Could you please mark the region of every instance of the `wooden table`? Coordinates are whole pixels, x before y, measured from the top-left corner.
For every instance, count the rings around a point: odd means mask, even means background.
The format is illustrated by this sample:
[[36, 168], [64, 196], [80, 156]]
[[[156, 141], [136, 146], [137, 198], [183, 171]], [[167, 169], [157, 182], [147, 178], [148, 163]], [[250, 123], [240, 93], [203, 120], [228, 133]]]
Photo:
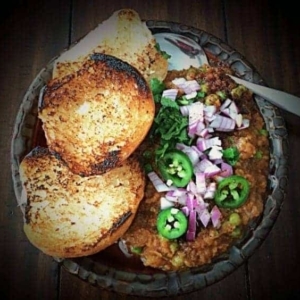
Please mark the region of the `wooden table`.
[[[0, 195], [0, 243], [0, 291], [1, 298], [6, 300], [29, 299], [147, 299], [142, 297], [125, 296], [102, 290], [83, 281], [63, 269], [51, 258], [41, 253], [28, 242], [22, 230], [23, 219], [20, 210], [17, 206], [11, 178], [10, 157], [10, 142], [15, 118], [24, 94], [31, 82], [43, 66], [63, 49], [95, 27], [99, 23], [110, 16], [115, 10], [126, 7], [135, 9], [143, 19], [171, 20], [193, 26], [206, 31], [225, 41], [248, 59], [255, 67], [269, 86], [300, 96], [300, 25], [297, 8], [287, 1], [277, 4], [272, 1], [232, 1], [228, 0], [194, 1], [165, 1], [161, 0], [145, 1], [124, 0], [120, 1], [90, 1], [76, 0], [62, 1], [58, 0], [20, 1], [13, 0], [8, 3], [6, 8], [1, 8], [0, 33], [0, 123], [1, 129], [0, 152], [1, 156]], [[255, 252], [247, 263], [221, 281], [200, 291], [196, 291], [188, 295], [181, 295], [173, 299], [299, 299], [300, 295], [299, 279], [300, 275], [300, 155], [300, 118], [293, 114], [282, 111], [289, 134], [289, 185], [283, 206], [275, 225], [265, 241]]]

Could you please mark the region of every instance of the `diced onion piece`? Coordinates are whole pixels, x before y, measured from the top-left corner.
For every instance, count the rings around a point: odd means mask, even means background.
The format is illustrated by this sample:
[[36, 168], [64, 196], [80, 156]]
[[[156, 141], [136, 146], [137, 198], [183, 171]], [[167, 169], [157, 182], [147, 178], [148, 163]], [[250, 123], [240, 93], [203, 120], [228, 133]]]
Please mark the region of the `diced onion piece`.
[[196, 211], [193, 210], [189, 212], [189, 224], [188, 229], [186, 235], [186, 239], [189, 241], [193, 241], [195, 239], [196, 235], [196, 222], [197, 224], [196, 217]]
[[204, 115], [208, 117], [211, 117], [216, 113], [217, 109], [215, 105], [208, 105], [204, 107]]
[[189, 105], [182, 105], [184, 106], [180, 106], [180, 111], [183, 117], [184, 116], [188, 116], [189, 114]]
[[223, 102], [223, 103], [220, 108], [220, 112], [221, 110], [223, 112], [227, 107], [228, 109], [228, 107], [232, 102], [232, 100], [228, 98]]
[[198, 121], [202, 121], [203, 122], [204, 118], [203, 120], [204, 113], [203, 108], [204, 110], [204, 104], [201, 102], [196, 102], [192, 104], [191, 103], [189, 110], [189, 124], [192, 124]]
[[203, 158], [194, 168], [194, 172], [200, 172], [204, 173], [205, 170], [209, 167], [213, 165], [213, 164], [209, 159], [205, 158]]
[[220, 173], [221, 169], [217, 166], [213, 164], [212, 165], [206, 168], [204, 172], [205, 176], [208, 178], [210, 178]]
[[220, 220], [222, 215], [221, 214], [221, 213], [217, 206], [215, 205], [212, 209], [210, 213], [212, 223], [214, 228], [218, 228], [221, 224]]
[[234, 130], [235, 126], [235, 120], [234, 120], [230, 118], [219, 115], [216, 115], [216, 118], [210, 123], [210, 127], [214, 128], [218, 131], [221, 131], [226, 132]]
[[196, 184], [197, 190], [200, 194], [204, 194], [206, 191], [206, 185], [205, 174], [201, 172], [198, 172], [195, 174], [196, 178]]
[[167, 208], [172, 207], [174, 206], [174, 202], [172, 201], [170, 201], [164, 197], [161, 197], [160, 200], [160, 206], [161, 210], [163, 210]]
[[231, 165], [227, 163], [223, 162], [221, 164], [221, 171], [219, 175], [223, 177], [227, 177], [232, 175], [233, 173], [233, 169]]
[[207, 187], [206, 191], [204, 195], [204, 199], [213, 199], [216, 191], [216, 182], [213, 182], [213, 181], [209, 183]]
[[200, 220], [204, 227], [208, 227], [207, 226], [209, 222], [211, 217], [210, 214], [206, 208], [204, 211], [203, 209], [203, 211], [199, 217]]
[[235, 102], [233, 100], [229, 106], [229, 109], [232, 114], [238, 114], [239, 111], [237, 106]]
[[200, 151], [204, 151], [214, 146], [221, 146], [221, 142], [222, 143], [219, 137], [208, 138], [208, 139], [203, 138], [199, 137], [196, 142], [196, 144], [198, 148]]
[[181, 208], [181, 210], [185, 215], [186, 216], [190, 215], [189, 214], [189, 210], [187, 206], [185, 206]]
[[242, 125], [241, 126], [237, 128], [239, 130], [247, 128], [250, 126], [250, 120], [243, 118], [242, 123]]
[[188, 230], [194, 232], [196, 232], [196, 212], [197, 211], [193, 210], [191, 212], [190, 210], [189, 217], [189, 225]]
[[176, 89], [166, 89], [168, 90], [164, 90], [162, 94], [162, 97], [165, 97], [172, 100], [175, 100], [177, 96], [178, 92], [178, 90]]
[[158, 193], [159, 192], [165, 192], [171, 190], [171, 188], [163, 182], [161, 178], [153, 171], [151, 172], [147, 173], [148, 177], [154, 186]]
[[243, 116], [241, 114], [237, 114], [235, 119], [237, 127], [241, 127], [243, 122]]
[[190, 93], [185, 95], [185, 98], [189, 100], [195, 98], [197, 96], [197, 92], [195, 91], [194, 91], [190, 92]]
[[214, 160], [221, 159], [223, 156], [222, 147], [218, 146], [214, 146], [216, 145], [212, 146], [208, 154], [210, 160]]
[[188, 230], [186, 234], [186, 239], [187, 241], [191, 241], [195, 240], [196, 234], [196, 232], [190, 231]]

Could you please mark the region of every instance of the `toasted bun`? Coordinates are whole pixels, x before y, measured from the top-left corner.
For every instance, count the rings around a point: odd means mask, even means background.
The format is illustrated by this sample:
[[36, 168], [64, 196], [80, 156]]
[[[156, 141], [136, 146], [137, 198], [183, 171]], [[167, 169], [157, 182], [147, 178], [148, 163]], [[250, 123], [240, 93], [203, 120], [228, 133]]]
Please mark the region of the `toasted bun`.
[[94, 30], [89, 33], [70, 49], [59, 56], [54, 65], [53, 78], [63, 77], [72, 73], [80, 69], [89, 56], [94, 53], [105, 53], [119, 58], [127, 62], [139, 70], [147, 81], [149, 82], [151, 78], [156, 78], [162, 81], [166, 76], [168, 68], [168, 62], [155, 47], [156, 42], [151, 32], [148, 28], [146, 24], [142, 22], [137, 12], [131, 9], [122, 9], [117, 11], [108, 19], [97, 26]]
[[155, 110], [155, 106], [151, 91], [146, 81], [137, 70], [128, 64], [112, 56], [101, 54], [95, 54], [79, 71], [61, 79], [54, 79], [49, 82], [44, 92], [39, 109], [39, 117], [43, 123], [43, 128], [49, 149], [59, 154], [73, 172], [85, 176], [101, 174], [117, 166], [133, 153], [148, 133], [153, 121]]
[[63, 162], [53, 155], [45, 148], [37, 147], [23, 159], [20, 165], [20, 176], [27, 200], [26, 202], [24, 230], [30, 242], [46, 254], [56, 257], [76, 257], [94, 254], [115, 242], [127, 230], [133, 219], [144, 193], [144, 175], [136, 158], [131, 157], [120, 166], [102, 175], [87, 177], [81, 177], [70, 172]]

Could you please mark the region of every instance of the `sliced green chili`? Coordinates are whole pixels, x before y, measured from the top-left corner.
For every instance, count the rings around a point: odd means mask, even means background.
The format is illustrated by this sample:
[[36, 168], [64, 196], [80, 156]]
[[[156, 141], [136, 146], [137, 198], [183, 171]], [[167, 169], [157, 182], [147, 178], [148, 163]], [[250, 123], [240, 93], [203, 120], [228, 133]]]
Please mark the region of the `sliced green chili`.
[[192, 177], [193, 173], [193, 166], [191, 161], [189, 157], [183, 152], [179, 150], [175, 149], [166, 153], [158, 162], [158, 167], [162, 177], [167, 181], [171, 180], [173, 184], [177, 187], [184, 187], [188, 184]]
[[187, 230], [188, 222], [187, 218], [183, 212], [176, 208], [173, 207], [162, 210], [158, 215], [157, 222], [157, 229], [160, 234], [164, 237], [168, 239], [174, 239], [178, 238], [184, 234]]
[[216, 193], [214, 199], [216, 203], [219, 207], [228, 208], [235, 208], [239, 207], [247, 200], [249, 193], [250, 189], [250, 185], [247, 179], [241, 176], [237, 175], [233, 175], [226, 178], [219, 182]]

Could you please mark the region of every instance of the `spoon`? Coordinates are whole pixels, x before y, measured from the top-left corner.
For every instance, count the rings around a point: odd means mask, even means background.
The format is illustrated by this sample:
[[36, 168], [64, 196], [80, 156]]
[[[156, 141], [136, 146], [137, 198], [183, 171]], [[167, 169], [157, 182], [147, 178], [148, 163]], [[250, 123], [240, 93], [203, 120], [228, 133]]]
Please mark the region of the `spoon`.
[[235, 76], [229, 75], [236, 83], [243, 85], [246, 87], [254, 93], [262, 97], [271, 103], [275, 105], [280, 108], [292, 113], [298, 116], [300, 116], [300, 98], [298, 97], [282, 91], [267, 87], [256, 84], [239, 78]]
[[[205, 52], [200, 45], [191, 39], [182, 35], [171, 33], [159, 33], [154, 35], [162, 50], [166, 51], [168, 53], [172, 55], [169, 61], [169, 69], [183, 69], [191, 66], [199, 67], [204, 64], [209, 64], [208, 59]], [[228, 75], [237, 83], [245, 86], [255, 94], [262, 97], [266, 100], [278, 107], [294, 114], [300, 117], [300, 98], [285, 92], [253, 83], [232, 75]]]

